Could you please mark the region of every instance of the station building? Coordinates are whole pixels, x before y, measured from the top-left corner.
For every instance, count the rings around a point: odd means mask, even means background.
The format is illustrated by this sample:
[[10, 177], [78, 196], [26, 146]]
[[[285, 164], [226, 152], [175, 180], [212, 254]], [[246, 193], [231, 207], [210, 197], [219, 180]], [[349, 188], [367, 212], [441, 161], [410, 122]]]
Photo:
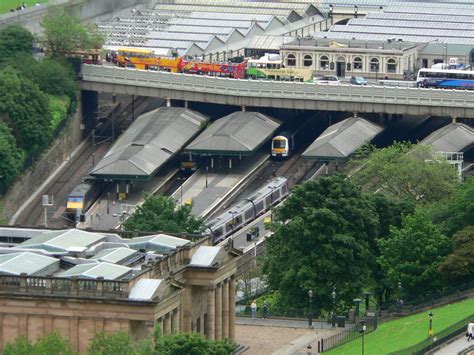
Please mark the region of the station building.
[[235, 339], [235, 283], [236, 263], [242, 253], [229, 244], [214, 247], [209, 236], [192, 243], [188, 236], [152, 235], [126, 239], [114, 233], [97, 233], [73, 229], [48, 231], [8, 227], [0, 227], [0, 303], [0, 350], [20, 336], [24, 336], [33, 341], [55, 330], [70, 341], [74, 350], [82, 353], [87, 351], [89, 342], [96, 332], [108, 332], [125, 331], [136, 339], [146, 338], [158, 324], [165, 335], [174, 332], [198, 332], [210, 339]]

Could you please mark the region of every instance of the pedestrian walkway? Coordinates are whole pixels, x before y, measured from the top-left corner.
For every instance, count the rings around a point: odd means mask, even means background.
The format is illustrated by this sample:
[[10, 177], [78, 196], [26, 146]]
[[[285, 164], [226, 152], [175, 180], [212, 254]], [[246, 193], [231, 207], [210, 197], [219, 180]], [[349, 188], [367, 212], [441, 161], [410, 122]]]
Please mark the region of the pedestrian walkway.
[[[267, 319], [259, 318], [253, 320], [249, 317], [236, 317], [236, 324], [244, 325], [267, 326], [277, 327], [296, 328], [309, 328], [308, 320], [296, 319], [285, 319], [271, 318]], [[323, 322], [317, 321], [313, 321], [312, 324], [313, 329], [319, 329], [332, 330], [336, 329], [340, 330], [343, 328], [333, 328], [331, 324], [324, 321]], [[353, 327], [353, 324], [346, 324], [344, 329], [349, 329]]]
[[434, 355], [447, 355], [464, 354], [468, 355], [474, 354], [474, 342], [472, 339], [469, 343], [464, 334], [450, 343], [432, 353]]

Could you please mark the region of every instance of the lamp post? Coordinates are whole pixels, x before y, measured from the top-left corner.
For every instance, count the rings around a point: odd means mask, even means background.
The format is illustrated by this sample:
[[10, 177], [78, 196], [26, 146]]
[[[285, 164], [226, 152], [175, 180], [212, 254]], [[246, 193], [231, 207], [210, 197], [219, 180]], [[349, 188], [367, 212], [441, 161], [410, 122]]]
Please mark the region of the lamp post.
[[363, 301], [359, 298], [354, 299], [353, 301], [355, 304], [355, 316], [356, 318], [359, 317], [360, 305], [360, 303]]
[[429, 317], [429, 328], [428, 337], [432, 337], [433, 335], [433, 328], [432, 324], [433, 318], [433, 313], [430, 311], [428, 315]]
[[365, 314], [367, 315], [369, 311], [369, 301], [371, 294], [371, 292], [367, 291], [365, 293], [364, 291], [365, 303]]
[[208, 185], [208, 166], [206, 166], [206, 168], [205, 173], [206, 171], [205, 180], [205, 185], [207, 189]]
[[311, 289], [308, 291], [309, 301], [309, 305], [308, 322], [308, 327], [312, 329], [313, 328], [312, 321], [313, 314], [312, 311], [312, 304], [313, 292]]
[[364, 336], [367, 328], [366, 326], [366, 322], [365, 320], [361, 320], [360, 323], [360, 327], [359, 332], [362, 336], [362, 355], [364, 355], [364, 346], [365, 338]]
[[335, 327], [335, 322], [336, 318], [335, 313], [335, 306], [336, 298], [337, 294], [336, 293], [335, 288], [334, 288], [331, 294], [332, 298], [332, 320], [331, 318], [332, 323], [332, 327]]

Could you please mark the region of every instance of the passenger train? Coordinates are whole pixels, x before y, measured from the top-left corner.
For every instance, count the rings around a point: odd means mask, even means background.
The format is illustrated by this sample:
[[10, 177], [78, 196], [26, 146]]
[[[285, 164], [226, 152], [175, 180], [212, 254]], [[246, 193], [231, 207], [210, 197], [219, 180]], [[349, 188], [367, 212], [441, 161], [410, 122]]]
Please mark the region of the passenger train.
[[416, 83], [417, 87], [430, 88], [464, 89], [474, 90], [474, 71], [445, 69], [431, 69], [423, 68], [419, 70]]
[[213, 243], [217, 244], [240, 228], [254, 220], [261, 214], [265, 212], [282, 200], [289, 194], [289, 188], [287, 179], [283, 177], [279, 177], [274, 179], [248, 198], [243, 200], [222, 214], [206, 223], [206, 226], [210, 231], [213, 237]]
[[75, 219], [80, 220], [84, 213], [87, 211], [100, 195], [104, 189], [105, 183], [101, 181], [89, 179], [86, 179], [74, 188], [67, 196], [66, 213], [70, 215], [70, 217]]

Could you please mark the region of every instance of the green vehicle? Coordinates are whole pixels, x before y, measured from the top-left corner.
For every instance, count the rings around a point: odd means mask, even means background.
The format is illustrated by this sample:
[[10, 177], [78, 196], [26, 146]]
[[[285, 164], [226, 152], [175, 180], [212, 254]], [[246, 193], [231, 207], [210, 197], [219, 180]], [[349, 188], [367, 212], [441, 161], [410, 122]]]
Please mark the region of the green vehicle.
[[312, 80], [313, 74], [313, 69], [309, 68], [285, 67], [281, 58], [279, 55], [272, 55], [268, 54], [258, 59], [251, 59], [247, 61], [246, 77], [250, 79], [260, 79], [284, 81], [293, 81], [306, 82]]

